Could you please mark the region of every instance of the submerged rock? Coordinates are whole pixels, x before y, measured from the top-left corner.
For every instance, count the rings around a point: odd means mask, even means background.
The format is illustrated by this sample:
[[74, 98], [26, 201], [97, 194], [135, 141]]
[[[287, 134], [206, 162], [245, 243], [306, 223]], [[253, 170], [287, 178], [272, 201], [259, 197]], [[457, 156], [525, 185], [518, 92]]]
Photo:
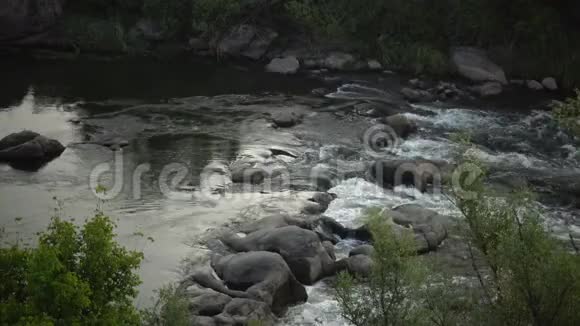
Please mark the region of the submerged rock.
[[473, 81], [481, 82], [482, 81], [495, 81], [503, 84], [507, 84], [507, 81], [505, 73], [501, 67], [491, 61], [484, 50], [471, 47], [457, 47], [452, 50], [451, 59], [457, 70], [460, 75]]
[[22, 132], [11, 134], [0, 140], [0, 162], [9, 162], [14, 168], [29, 170], [35, 170], [39, 168], [44, 164], [52, 160], [61, 155], [65, 148], [61, 143], [56, 140], [47, 138], [31, 131], [22, 131]]

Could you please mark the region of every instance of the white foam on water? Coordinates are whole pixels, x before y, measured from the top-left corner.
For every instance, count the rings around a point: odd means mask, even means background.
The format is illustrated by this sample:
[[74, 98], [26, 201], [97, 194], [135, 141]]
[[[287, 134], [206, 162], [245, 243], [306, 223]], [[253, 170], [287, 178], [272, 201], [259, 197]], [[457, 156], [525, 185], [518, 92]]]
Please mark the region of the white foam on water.
[[449, 140], [442, 138], [433, 139], [419, 138], [413, 138], [402, 142], [395, 152], [397, 156], [407, 158], [421, 158], [433, 160], [440, 160], [451, 161], [458, 149], [458, 145]]
[[323, 282], [320, 282], [315, 285], [306, 287], [308, 295], [308, 302], [302, 305], [291, 307], [284, 318], [279, 321], [279, 325], [286, 326], [346, 326], [351, 325], [341, 315], [341, 311], [337, 301], [332, 297], [333, 290], [329, 285]]
[[358, 84], [345, 84], [339, 87], [338, 87], [336, 91], [332, 93], [326, 95], [327, 98], [338, 99], [352, 99], [385, 101], [393, 97], [392, 93], [387, 92], [387, 91], [371, 87]]
[[362, 218], [366, 210], [373, 207], [388, 208], [392, 208], [403, 204], [414, 203], [421, 205], [424, 207], [436, 210], [442, 214], [455, 214], [455, 210], [452, 204], [444, 195], [438, 194], [421, 193], [414, 188], [398, 187], [392, 190], [388, 190], [360, 178], [352, 178], [344, 181], [328, 191], [337, 195], [337, 197], [329, 206], [324, 215], [332, 218], [346, 226], [351, 227], [360, 226]]
[[507, 153], [503, 152], [501, 153], [493, 154], [474, 148], [475, 149], [470, 149], [475, 157], [479, 159], [485, 163], [502, 167], [519, 168], [517, 167], [532, 168], [546, 168], [551, 167], [549, 163], [540, 159], [535, 158], [524, 154], [512, 152]]

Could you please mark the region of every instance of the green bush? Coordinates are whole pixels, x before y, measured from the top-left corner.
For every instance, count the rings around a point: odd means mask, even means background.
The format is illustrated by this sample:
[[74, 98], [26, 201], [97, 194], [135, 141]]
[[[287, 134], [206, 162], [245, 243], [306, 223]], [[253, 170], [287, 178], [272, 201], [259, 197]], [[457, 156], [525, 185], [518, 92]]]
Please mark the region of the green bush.
[[173, 37], [185, 34], [190, 31], [191, 27], [192, 13], [192, 2], [196, 3], [197, 1], [189, 0], [144, 0], [143, 7], [143, 15], [148, 18], [152, 19], [154, 22], [158, 23], [164, 36], [169, 37]]
[[149, 326], [185, 326], [190, 325], [188, 305], [188, 302], [176, 288], [172, 286], [165, 286], [158, 290], [158, 299], [153, 307], [142, 312], [143, 320], [143, 324]]
[[114, 17], [103, 19], [94, 18], [89, 16], [73, 16], [67, 18], [64, 23], [66, 33], [78, 51], [92, 51], [118, 53], [126, 53], [129, 49], [127, 42], [127, 34], [125, 29], [120, 21]]
[[[575, 310], [580, 302], [580, 257], [569, 252], [545, 230], [539, 213], [534, 209], [532, 197], [527, 193], [519, 193], [509, 198], [498, 197], [486, 192], [483, 173], [469, 185], [464, 185], [464, 192], [457, 193], [457, 204], [467, 223], [468, 244], [472, 251], [481, 253], [486, 261], [485, 271], [474, 265], [484, 294], [483, 299], [488, 312], [483, 315], [486, 322], [493, 324], [514, 325], [576, 325], [580, 323], [580, 316]], [[473, 159], [468, 157], [468, 163], [477, 164]]]
[[242, 12], [242, 5], [240, 1], [236, 0], [196, 0], [193, 4], [193, 15], [192, 24], [194, 30], [212, 35], [221, 33], [225, 29], [232, 26], [236, 23]]
[[372, 257], [374, 264], [370, 277], [366, 279], [355, 278], [347, 273], [339, 274], [335, 297], [339, 304], [343, 317], [354, 325], [364, 326], [410, 325], [417, 322], [420, 316], [418, 307], [416, 303], [419, 298], [420, 288], [425, 279], [424, 270], [417, 259], [414, 241], [411, 234], [396, 235], [391, 226], [383, 220], [379, 210], [371, 210], [369, 214], [369, 225], [373, 236], [375, 252]]
[[80, 228], [71, 223], [54, 217], [46, 232], [40, 235], [38, 246], [34, 248], [20, 248], [16, 246], [0, 249], [0, 278], [3, 282], [0, 286], [0, 325], [139, 325], [140, 317], [132, 302], [137, 294], [136, 287], [141, 283], [136, 273], [142, 259], [142, 253], [129, 251], [115, 243], [114, 225], [110, 219], [101, 213], [98, 213]]
[[559, 122], [562, 126], [574, 132], [578, 135], [580, 135], [580, 90], [575, 90], [576, 95], [565, 100], [565, 102], [560, 102], [556, 104], [553, 108], [553, 115]]

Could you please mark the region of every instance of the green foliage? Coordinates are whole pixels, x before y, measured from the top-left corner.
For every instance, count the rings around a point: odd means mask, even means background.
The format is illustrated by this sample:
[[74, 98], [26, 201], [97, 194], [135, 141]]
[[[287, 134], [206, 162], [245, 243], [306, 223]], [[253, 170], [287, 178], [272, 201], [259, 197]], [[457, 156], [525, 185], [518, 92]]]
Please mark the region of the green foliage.
[[170, 38], [188, 32], [190, 28], [189, 23], [192, 18], [192, 0], [144, 0], [143, 7], [143, 14], [148, 18], [159, 24], [163, 35]]
[[493, 324], [518, 325], [575, 325], [580, 323], [580, 317], [574, 309], [580, 302], [580, 258], [568, 252], [544, 229], [540, 215], [534, 208], [532, 198], [528, 193], [519, 193], [509, 198], [496, 197], [487, 193], [484, 184], [484, 175], [480, 175], [475, 181], [465, 186], [462, 192], [457, 195], [457, 204], [465, 218], [468, 226], [468, 239], [472, 255], [476, 251], [483, 254], [488, 272], [481, 269], [474, 263], [484, 296], [487, 312], [484, 316], [487, 322]]
[[565, 102], [560, 102], [556, 104], [553, 108], [553, 113], [554, 117], [558, 120], [560, 124], [566, 128], [571, 130], [580, 136], [580, 90], [576, 89], [575, 91], [576, 95], [573, 97], [568, 98]]
[[152, 308], [147, 309], [142, 312], [143, 324], [149, 326], [185, 326], [190, 324], [189, 317], [188, 302], [178, 291], [174, 286], [165, 286], [158, 290], [158, 298], [155, 304]]
[[194, 30], [210, 34], [221, 33], [227, 28], [235, 25], [236, 21], [240, 16], [242, 12], [242, 5], [240, 1], [236, 0], [197, 0], [193, 2], [193, 11], [192, 26]]
[[369, 211], [369, 225], [373, 236], [375, 252], [372, 258], [374, 262], [372, 272], [368, 280], [360, 280], [344, 272], [339, 275], [335, 296], [341, 308], [343, 317], [355, 325], [367, 326], [406, 325], [416, 322], [419, 317], [419, 310], [415, 302], [419, 297], [420, 287], [425, 278], [424, 270], [417, 259], [414, 241], [410, 233], [406, 233], [398, 235], [393, 231], [392, 226], [383, 220], [379, 211]]
[[0, 324], [41, 325], [139, 325], [140, 318], [132, 302], [137, 293], [135, 288], [140, 282], [135, 270], [139, 267], [142, 257], [141, 253], [129, 251], [115, 243], [114, 225], [109, 218], [99, 212], [80, 228], [58, 218], [53, 218], [46, 232], [40, 235], [38, 247], [33, 249], [20, 248], [16, 246], [0, 249], [0, 274], [2, 281], [0, 288]]
[[98, 19], [87, 16], [71, 16], [66, 19], [64, 24], [66, 29], [65, 31], [68, 37], [79, 51], [94, 51], [123, 53], [128, 51], [127, 36], [125, 29], [119, 20], [113, 16], [105, 19]]

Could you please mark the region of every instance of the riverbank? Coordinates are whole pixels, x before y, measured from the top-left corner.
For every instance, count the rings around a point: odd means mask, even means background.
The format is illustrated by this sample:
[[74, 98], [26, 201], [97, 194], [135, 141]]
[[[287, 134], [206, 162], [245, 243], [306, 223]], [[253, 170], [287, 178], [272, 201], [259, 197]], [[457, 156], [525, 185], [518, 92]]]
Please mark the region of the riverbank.
[[[372, 1], [364, 6], [357, 6], [348, 1], [311, 1], [295, 0], [287, 2], [267, 0], [251, 1], [173, 0], [169, 1], [141, 0], [68, 2], [61, 0], [28, 0], [24, 3], [14, 4], [12, 0], [0, 6], [0, 18], [4, 26], [0, 39], [0, 47], [36, 51], [40, 49], [52, 50], [42, 55], [74, 57], [80, 55], [107, 57], [136, 57], [147, 56], [164, 60], [172, 60], [177, 57], [207, 57], [220, 60], [244, 60], [257, 62], [265, 66], [273, 59], [284, 59], [273, 63], [276, 71], [291, 72], [301, 67], [337, 70], [391, 70], [419, 75], [442, 76], [455, 72], [453, 47], [474, 46], [487, 51], [492, 60], [504, 68], [509, 79], [542, 81], [545, 77], [554, 77], [557, 84], [567, 89], [574, 87], [578, 69], [575, 41], [580, 31], [576, 23], [576, 2], [568, 1], [552, 4], [531, 0], [526, 6], [512, 5], [499, 5], [494, 2], [466, 1], [444, 3], [433, 1], [410, 3], [399, 1]], [[487, 87], [485, 93], [495, 93], [497, 88]]]

